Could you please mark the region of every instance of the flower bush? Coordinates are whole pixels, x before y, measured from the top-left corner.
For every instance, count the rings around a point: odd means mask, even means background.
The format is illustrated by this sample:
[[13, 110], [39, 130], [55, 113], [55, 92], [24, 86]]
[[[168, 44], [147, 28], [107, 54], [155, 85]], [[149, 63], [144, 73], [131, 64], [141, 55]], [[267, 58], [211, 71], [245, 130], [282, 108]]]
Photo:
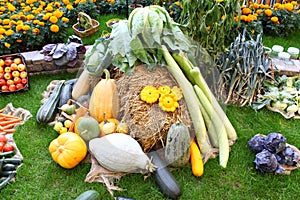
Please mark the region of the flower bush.
[[[287, 36], [291, 33], [300, 29], [300, 12], [298, 3], [296, 1], [292, 1], [289, 3], [283, 3], [285, 4], [275, 3], [272, 8], [268, 5], [253, 3], [248, 7], [242, 6], [242, 14], [240, 17], [241, 25], [240, 28], [242, 29], [246, 28], [251, 34], [258, 34], [262, 32], [267, 35]], [[236, 15], [236, 22], [240, 18]]]
[[38, 49], [48, 43], [64, 42], [67, 38], [67, 28], [73, 25], [72, 21], [76, 21], [79, 10], [82, 11], [92, 11], [93, 14], [97, 14], [96, 9], [96, 7], [92, 1], [86, 0], [77, 0], [73, 1], [65, 0], [52, 1], [46, 0], [42, 1], [38, 0], [2, 0], [0, 3], [0, 55], [20, 52]]

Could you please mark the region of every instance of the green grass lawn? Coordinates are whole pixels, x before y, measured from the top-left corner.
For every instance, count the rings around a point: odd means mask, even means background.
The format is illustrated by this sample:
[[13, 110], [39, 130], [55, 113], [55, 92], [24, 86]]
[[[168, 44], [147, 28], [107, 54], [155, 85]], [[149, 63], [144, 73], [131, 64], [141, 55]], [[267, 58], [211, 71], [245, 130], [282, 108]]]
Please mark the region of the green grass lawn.
[[[218, 165], [218, 158], [209, 160], [205, 165], [203, 176], [199, 178], [192, 176], [190, 165], [171, 171], [181, 186], [182, 192], [181, 199], [187, 200], [196, 199], [231, 199], [294, 199], [300, 195], [300, 170], [295, 170], [289, 175], [262, 174], [255, 169], [253, 161], [256, 155], [247, 148], [247, 141], [257, 133], [266, 134], [273, 132], [280, 132], [287, 138], [287, 142], [300, 148], [300, 138], [299, 133], [300, 127], [299, 120], [287, 120], [279, 114], [263, 109], [257, 112], [248, 106], [240, 107], [229, 105], [225, 110], [237, 132], [239, 137], [236, 143], [232, 146], [228, 166], [224, 169]], [[93, 189], [99, 192], [103, 200], [113, 199], [107, 191], [104, 185], [100, 183], [87, 183], [83, 181], [90, 168], [90, 163], [81, 163], [73, 169], [63, 169], [52, 160], [48, 150], [49, 143], [58, 136], [53, 127], [36, 124], [35, 116], [40, 106], [41, 95], [51, 81], [57, 79], [70, 79], [76, 77], [77, 73], [71, 74], [62, 73], [53, 76], [45, 75], [38, 75], [30, 76], [30, 91], [11, 94], [0, 94], [0, 109], [11, 102], [16, 107], [21, 107], [30, 111], [33, 116], [23, 125], [18, 127], [14, 135], [14, 139], [24, 158], [23, 164], [19, 169], [14, 183], [10, 184], [0, 191], [1, 200], [10, 200], [39, 199], [44, 200], [53, 199], [70, 200], [75, 199], [78, 195], [86, 190]], [[140, 174], [130, 174], [121, 178], [116, 184], [126, 190], [115, 192], [115, 196], [123, 196], [138, 199], [156, 200], [165, 199], [155, 182], [154, 178], [150, 176], [144, 180], [144, 176]], [[265, 46], [272, 46], [273, 44], [300, 45], [299, 34], [289, 43], [290, 38], [284, 38], [264, 37]]]

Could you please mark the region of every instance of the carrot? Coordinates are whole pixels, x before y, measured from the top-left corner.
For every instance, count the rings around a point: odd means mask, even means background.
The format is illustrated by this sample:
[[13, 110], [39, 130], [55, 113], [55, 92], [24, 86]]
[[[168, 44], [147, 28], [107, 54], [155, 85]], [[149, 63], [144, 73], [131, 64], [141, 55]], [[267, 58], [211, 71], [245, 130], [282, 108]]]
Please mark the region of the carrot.
[[3, 117], [7, 119], [22, 119], [20, 117], [12, 116], [14, 115], [1, 113], [0, 114], [1, 119]]
[[1, 126], [5, 126], [11, 124], [15, 124], [19, 122], [21, 122], [22, 119], [20, 118], [16, 119], [13, 119], [5, 121], [0, 121], [0, 124]]
[[8, 129], [2, 130], [7, 133], [11, 133], [15, 132], [16, 129], [12, 128], [13, 129]]

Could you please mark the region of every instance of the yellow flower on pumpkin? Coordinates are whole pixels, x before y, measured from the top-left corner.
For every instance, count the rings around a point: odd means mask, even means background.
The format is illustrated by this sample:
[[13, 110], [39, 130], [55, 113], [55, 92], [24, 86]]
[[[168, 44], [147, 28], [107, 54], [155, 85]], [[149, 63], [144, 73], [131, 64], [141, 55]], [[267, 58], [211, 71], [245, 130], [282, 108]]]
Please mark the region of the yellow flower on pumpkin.
[[50, 27], [50, 31], [55, 32], [53, 33], [57, 33], [59, 30], [59, 26], [55, 25], [57, 24], [52, 24]]
[[179, 105], [176, 97], [173, 93], [170, 93], [168, 94], [161, 95], [160, 99], [159, 97], [159, 106], [165, 111], [170, 112], [174, 112]]
[[143, 88], [140, 94], [141, 100], [142, 100], [148, 103], [154, 103], [158, 100], [159, 96], [159, 91], [153, 86], [147, 86]]
[[160, 86], [158, 89], [158, 90], [161, 95], [168, 94], [171, 92], [171, 88], [169, 86], [163, 85], [164, 86]]

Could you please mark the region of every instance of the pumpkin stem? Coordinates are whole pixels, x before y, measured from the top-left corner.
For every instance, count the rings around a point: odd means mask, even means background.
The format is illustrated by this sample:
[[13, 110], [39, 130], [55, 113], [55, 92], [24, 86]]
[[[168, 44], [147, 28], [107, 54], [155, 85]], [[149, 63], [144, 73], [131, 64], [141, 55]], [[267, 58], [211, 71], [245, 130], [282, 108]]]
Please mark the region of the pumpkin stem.
[[105, 73], [105, 79], [108, 80], [110, 79], [110, 72], [106, 69], [105, 68], [103, 72]]

